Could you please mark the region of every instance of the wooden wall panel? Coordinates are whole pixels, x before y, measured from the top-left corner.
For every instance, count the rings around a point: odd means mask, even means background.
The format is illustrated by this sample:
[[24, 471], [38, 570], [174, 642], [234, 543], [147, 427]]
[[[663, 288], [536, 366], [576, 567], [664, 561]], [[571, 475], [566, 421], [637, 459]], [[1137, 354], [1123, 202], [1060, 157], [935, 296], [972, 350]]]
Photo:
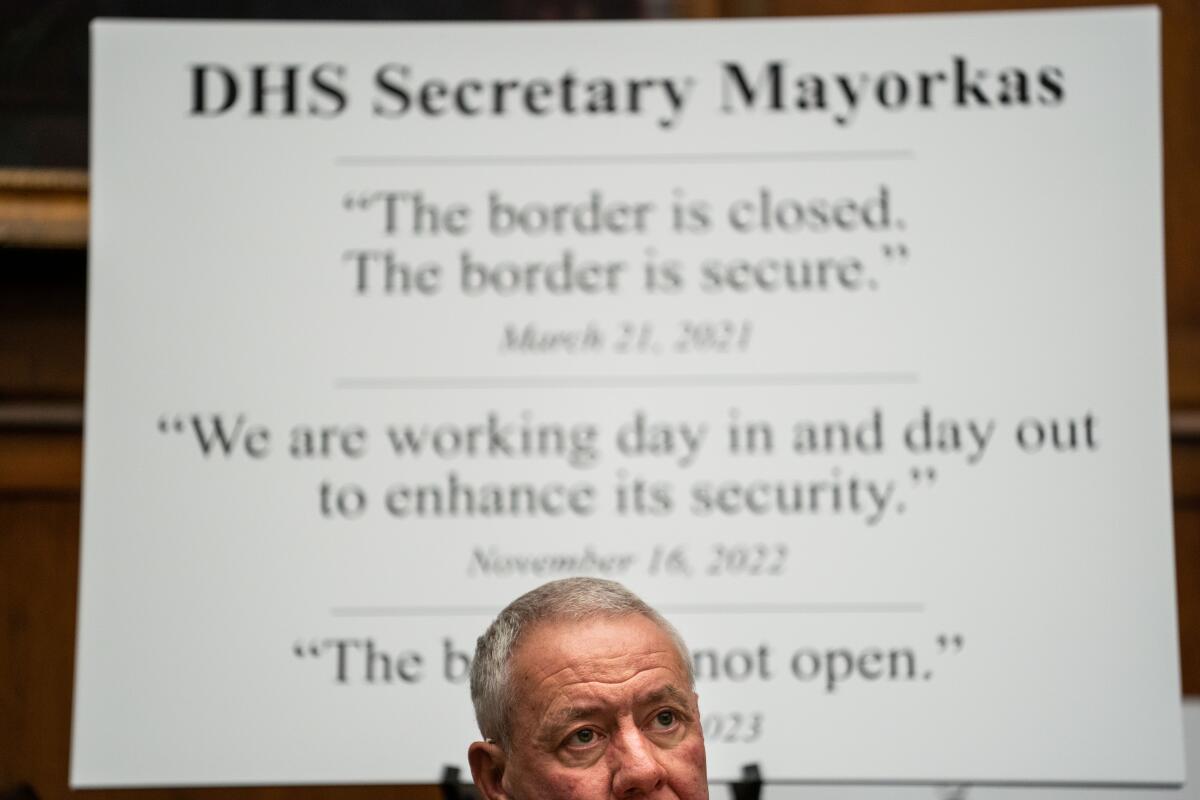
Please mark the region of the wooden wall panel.
[[48, 169], [44, 170], [22, 169], [0, 169], [0, 241], [23, 247], [84, 247], [87, 241], [87, 173], [79, 170]]
[[82, 250], [29, 250], [4, 248], [0, 239], [0, 401], [41, 403], [50, 400], [81, 402], [83, 396], [86, 316], [86, 257]]
[[1200, 695], [1200, 503], [1175, 510], [1176, 579], [1178, 596], [1181, 670], [1184, 695]]
[[47, 797], [52, 786], [64, 785], [69, 743], [63, 723], [70, 719], [73, 674], [74, 602], [78, 546], [78, 504], [74, 497], [18, 499], [6, 494], [0, 501], [0, 583], [4, 613], [0, 645], [0, 719], [4, 719], [4, 740], [0, 742], [0, 777], [27, 780]]

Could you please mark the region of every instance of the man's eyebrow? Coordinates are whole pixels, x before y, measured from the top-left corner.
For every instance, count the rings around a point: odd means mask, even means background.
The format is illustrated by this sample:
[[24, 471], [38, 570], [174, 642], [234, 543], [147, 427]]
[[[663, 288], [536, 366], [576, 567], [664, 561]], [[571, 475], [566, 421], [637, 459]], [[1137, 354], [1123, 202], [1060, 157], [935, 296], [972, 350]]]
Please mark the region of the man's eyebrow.
[[564, 728], [576, 721], [592, 717], [600, 712], [600, 707], [592, 705], [584, 705], [580, 706], [569, 706], [558, 710], [549, 715], [540, 726], [535, 738], [547, 745], [556, 745], [558, 737], [562, 734]]
[[640, 702], [647, 705], [661, 703], [669, 700], [685, 706], [689, 705], [689, 700], [688, 695], [673, 685], [668, 684], [640, 698]]
[[559, 710], [553, 713], [550, 718], [550, 722], [555, 725], [561, 725], [589, 717], [599, 712], [599, 707], [592, 705], [586, 705], [582, 706], [570, 706]]

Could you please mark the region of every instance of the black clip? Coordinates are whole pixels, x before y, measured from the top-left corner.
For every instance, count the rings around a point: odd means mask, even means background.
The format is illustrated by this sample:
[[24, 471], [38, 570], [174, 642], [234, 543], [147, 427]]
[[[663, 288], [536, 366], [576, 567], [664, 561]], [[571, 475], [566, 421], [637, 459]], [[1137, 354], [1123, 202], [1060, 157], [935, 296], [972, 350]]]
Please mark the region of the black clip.
[[443, 800], [479, 800], [474, 785], [461, 782], [461, 772], [458, 767], [446, 765], [443, 770], [442, 779], [440, 784]]
[[743, 765], [741, 780], [730, 784], [734, 800], [760, 800], [763, 782], [759, 766], [754, 763]]

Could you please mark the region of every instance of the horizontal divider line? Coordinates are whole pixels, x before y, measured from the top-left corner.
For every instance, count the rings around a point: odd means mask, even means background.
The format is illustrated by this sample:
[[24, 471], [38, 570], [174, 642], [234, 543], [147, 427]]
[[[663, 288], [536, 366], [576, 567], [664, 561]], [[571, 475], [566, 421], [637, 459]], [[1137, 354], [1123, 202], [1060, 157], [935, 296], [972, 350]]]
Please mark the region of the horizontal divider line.
[[484, 606], [366, 606], [364, 607], [335, 607], [331, 609], [331, 614], [336, 617], [403, 617], [426, 616], [434, 617], [451, 616], [493, 616], [500, 611], [500, 607]]
[[[760, 614], [904, 614], [924, 613], [925, 604], [913, 602], [844, 602], [840, 603], [765, 603], [730, 604], [663, 604], [655, 607], [662, 612], [670, 614], [713, 614], [717, 615]], [[331, 614], [336, 617], [399, 617], [492, 616], [499, 612], [499, 607], [481, 606], [353, 606], [331, 608]]]
[[666, 604], [656, 607], [664, 613], [685, 614], [807, 614], [832, 613], [923, 613], [925, 609], [924, 604], [912, 602], [832, 602], [828, 603], [750, 603], [733, 605], [717, 604], [688, 604], [674, 605]]
[[466, 389], [535, 388], [621, 388], [723, 386], [794, 386], [815, 385], [834, 386], [857, 385], [914, 384], [918, 382], [917, 374], [909, 372], [889, 373], [813, 373], [726, 375], [606, 375], [584, 376], [473, 376], [451, 377], [346, 377], [335, 379], [335, 389]]
[[534, 165], [565, 166], [581, 164], [655, 164], [734, 163], [804, 161], [896, 161], [913, 159], [915, 155], [912, 150], [897, 149], [893, 150], [854, 150], [802, 151], [767, 153], [686, 153], [527, 155], [427, 156], [371, 155], [341, 156], [334, 159], [337, 166], [380, 166], [384, 165], [407, 166], [525, 166]]

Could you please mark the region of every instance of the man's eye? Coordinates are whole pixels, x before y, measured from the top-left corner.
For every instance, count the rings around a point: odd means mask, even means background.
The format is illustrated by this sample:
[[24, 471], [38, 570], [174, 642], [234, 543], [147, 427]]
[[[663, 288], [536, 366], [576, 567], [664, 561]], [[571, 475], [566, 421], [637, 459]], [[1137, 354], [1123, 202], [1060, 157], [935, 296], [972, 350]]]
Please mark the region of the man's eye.
[[671, 710], [663, 710], [658, 712], [655, 718], [655, 722], [662, 728], [668, 728], [675, 724], [677, 717], [675, 712]]
[[583, 728], [569, 735], [567, 742], [569, 745], [582, 746], [586, 746], [595, 742], [597, 737], [596, 730], [589, 728]]

